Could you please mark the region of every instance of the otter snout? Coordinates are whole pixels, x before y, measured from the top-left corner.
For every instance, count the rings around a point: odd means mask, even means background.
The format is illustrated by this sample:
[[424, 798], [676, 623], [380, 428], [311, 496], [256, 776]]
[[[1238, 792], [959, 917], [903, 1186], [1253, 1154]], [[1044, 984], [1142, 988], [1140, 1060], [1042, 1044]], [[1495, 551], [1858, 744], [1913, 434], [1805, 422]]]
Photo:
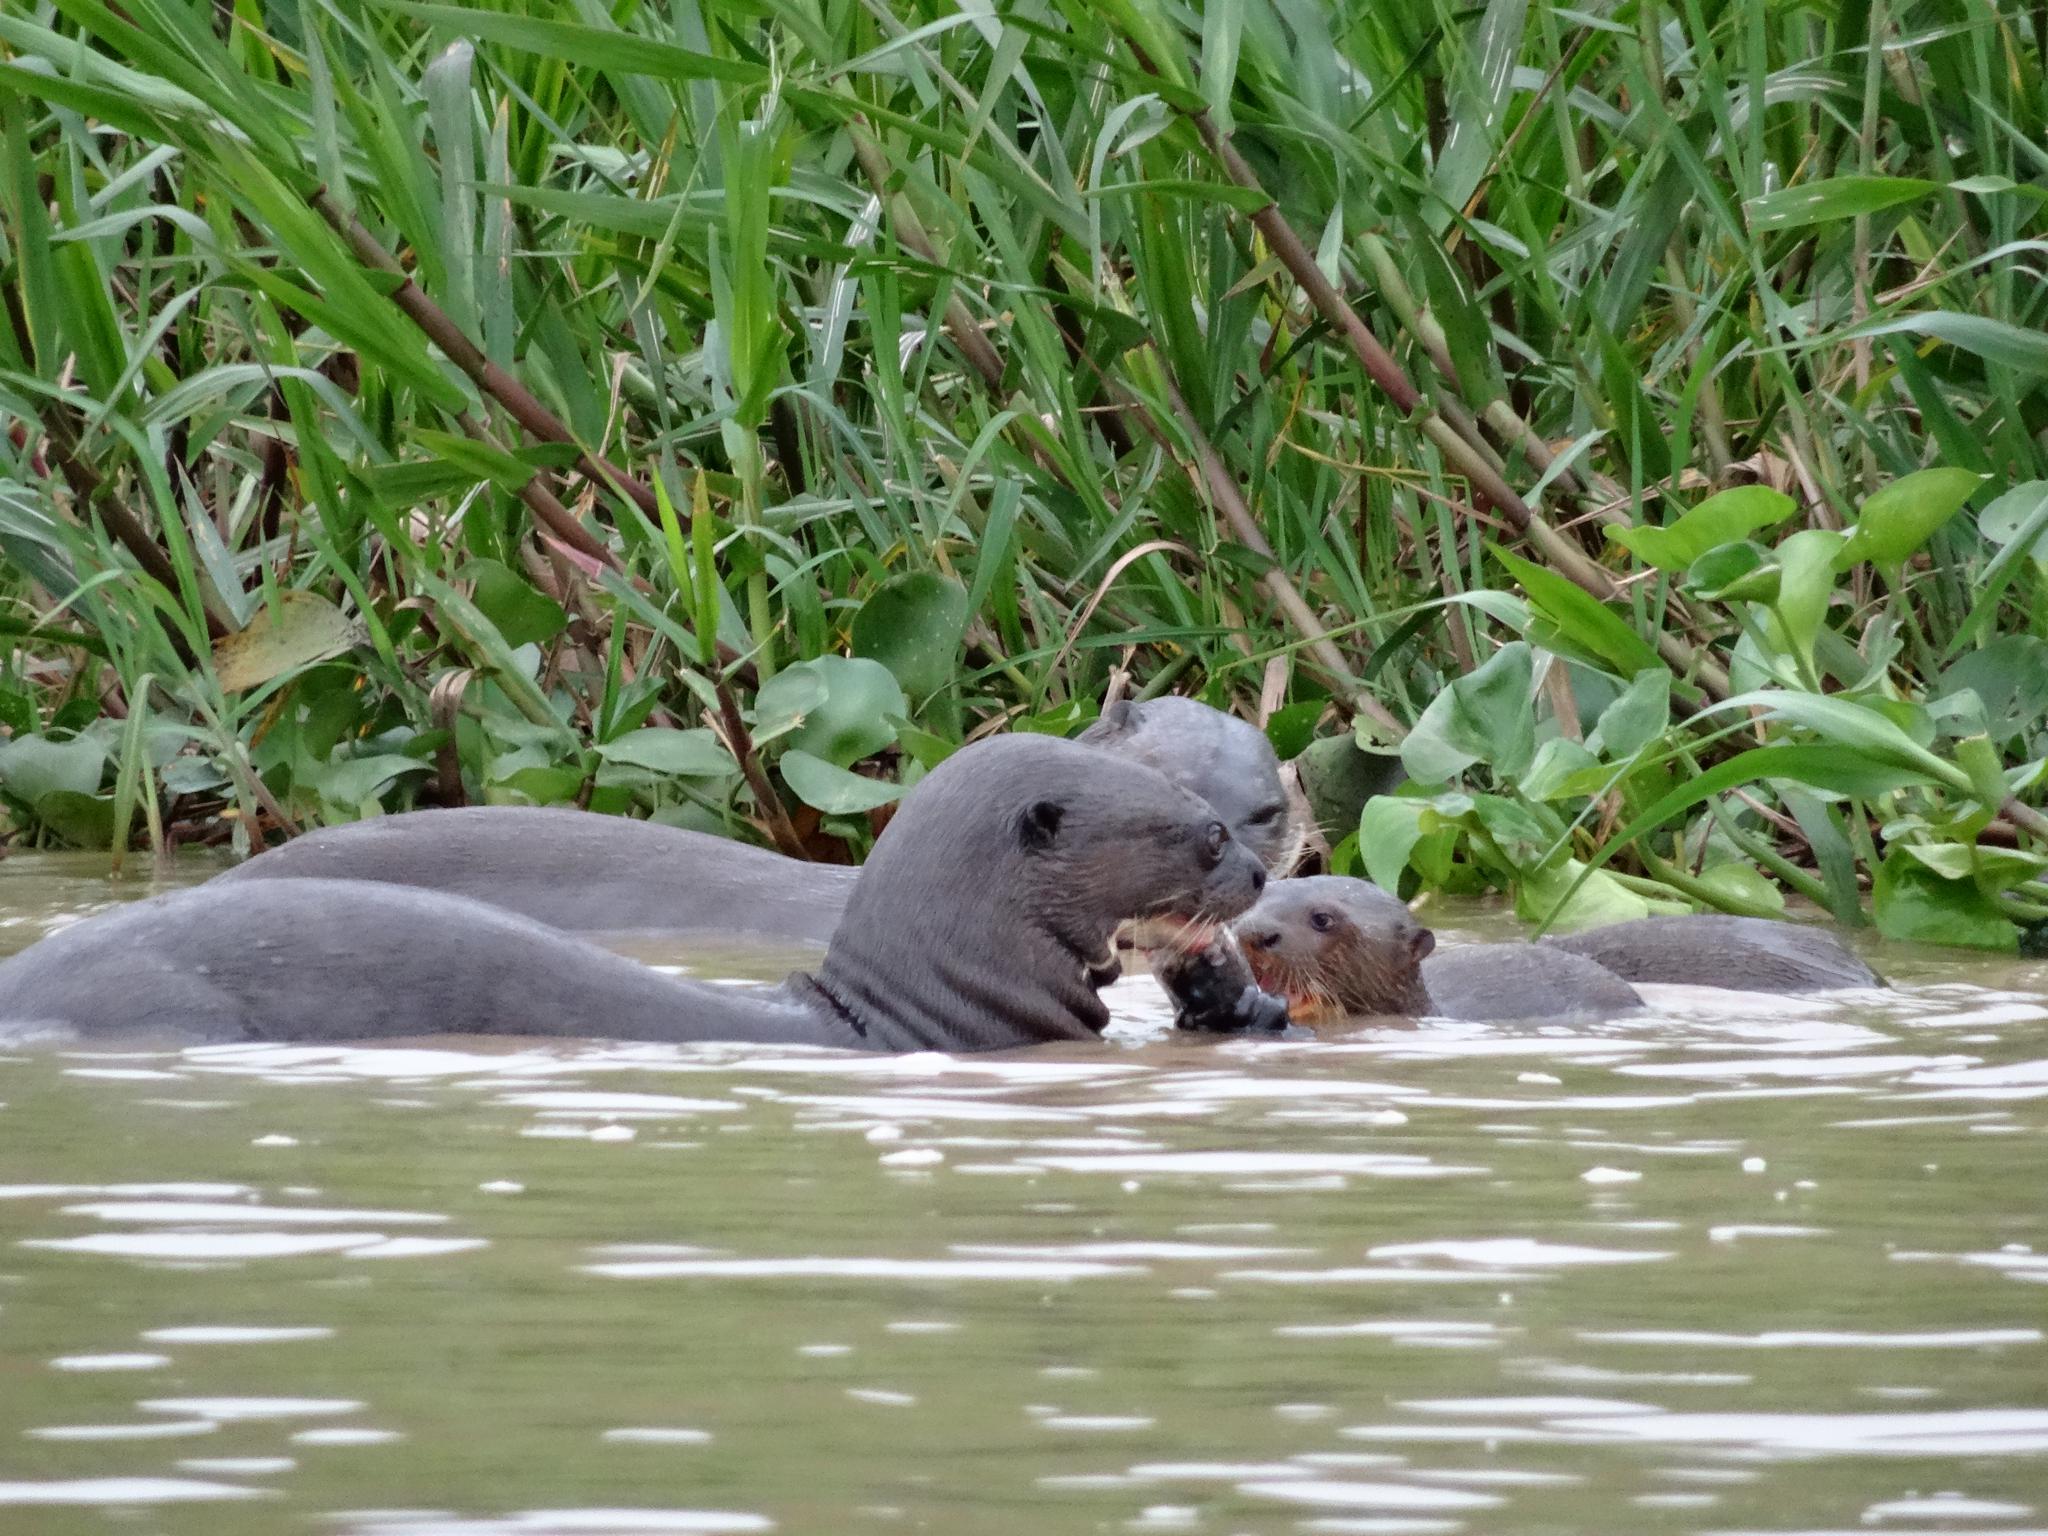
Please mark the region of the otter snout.
[[1242, 844], [1233, 840], [1226, 847], [1222, 858], [1204, 883], [1201, 904], [1204, 915], [1223, 920], [1234, 918], [1254, 906], [1266, 886], [1267, 872], [1262, 862]]

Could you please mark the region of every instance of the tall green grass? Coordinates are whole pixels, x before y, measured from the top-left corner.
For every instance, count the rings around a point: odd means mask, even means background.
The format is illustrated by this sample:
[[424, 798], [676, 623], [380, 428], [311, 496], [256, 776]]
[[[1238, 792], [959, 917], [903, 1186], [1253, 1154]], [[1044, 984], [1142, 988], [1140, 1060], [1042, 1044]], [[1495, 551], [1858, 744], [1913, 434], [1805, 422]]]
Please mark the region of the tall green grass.
[[[1000, 728], [1072, 730], [1111, 689], [1188, 691], [1263, 719], [1311, 786], [1338, 862], [1408, 886], [1509, 886], [1532, 918], [1580, 921], [1682, 901], [1768, 912], [1788, 889], [1896, 933], [2010, 947], [2048, 916], [2043, 572], [2048, 560], [2043, 13], [1989, 1], [1595, 5], [1054, 4], [417, 4], [399, 0], [0, 0], [0, 597], [0, 790], [19, 837], [96, 843], [256, 837], [427, 800], [561, 800], [726, 828], [827, 857], [858, 851], [901, 786], [967, 736]], [[1362, 806], [1375, 758], [1399, 750], [1411, 782]]]

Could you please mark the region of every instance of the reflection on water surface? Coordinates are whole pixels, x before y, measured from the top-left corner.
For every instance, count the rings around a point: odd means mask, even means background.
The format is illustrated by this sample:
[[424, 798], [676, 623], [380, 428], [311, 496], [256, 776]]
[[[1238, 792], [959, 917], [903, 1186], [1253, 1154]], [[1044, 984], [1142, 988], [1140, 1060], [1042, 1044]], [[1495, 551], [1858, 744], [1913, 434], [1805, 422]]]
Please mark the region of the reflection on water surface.
[[[1165, 1007], [1146, 981], [1117, 986], [1118, 1043], [990, 1058], [842, 1058], [796, 1050], [439, 1042], [429, 1049], [231, 1048], [0, 1056], [0, 1531], [502, 1536], [839, 1530], [1402, 1533], [2048, 1531], [2048, 972], [2037, 966], [1883, 954], [1899, 992], [1791, 1002], [1665, 989], [1649, 1017], [1583, 1031], [1440, 1026], [1299, 1044], [1193, 1044], [1162, 1038]], [[22, 871], [0, 864], [0, 948], [105, 897], [84, 872], [38, 907]], [[777, 967], [640, 946], [635, 954], [735, 977]]]

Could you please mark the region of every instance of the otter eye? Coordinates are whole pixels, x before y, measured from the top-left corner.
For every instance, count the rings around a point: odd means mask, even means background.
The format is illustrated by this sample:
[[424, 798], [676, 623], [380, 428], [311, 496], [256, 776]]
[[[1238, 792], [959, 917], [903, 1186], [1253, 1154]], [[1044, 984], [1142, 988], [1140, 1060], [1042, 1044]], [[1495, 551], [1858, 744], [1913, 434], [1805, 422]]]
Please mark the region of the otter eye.
[[1283, 815], [1286, 807], [1276, 804], [1263, 807], [1249, 815], [1246, 819], [1247, 826], [1262, 827], [1270, 824]]
[[1220, 863], [1229, 841], [1229, 831], [1222, 822], [1211, 822], [1207, 828], [1202, 847], [1202, 856], [1205, 867], [1213, 869]]
[[1324, 933], [1330, 931], [1335, 925], [1336, 920], [1334, 914], [1326, 910], [1313, 910], [1310, 915], [1310, 926], [1315, 932]]

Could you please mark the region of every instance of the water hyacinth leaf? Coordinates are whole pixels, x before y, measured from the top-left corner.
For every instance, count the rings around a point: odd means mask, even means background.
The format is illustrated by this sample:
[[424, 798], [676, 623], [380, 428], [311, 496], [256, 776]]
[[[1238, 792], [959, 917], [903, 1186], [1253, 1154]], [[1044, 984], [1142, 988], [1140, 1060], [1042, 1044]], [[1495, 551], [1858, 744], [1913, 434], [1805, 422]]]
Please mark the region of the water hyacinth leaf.
[[2019, 929], [1973, 880], [1944, 878], [1900, 846], [1890, 850], [1875, 873], [1873, 903], [1876, 926], [1887, 938], [1942, 944], [2008, 953], [2018, 950]]
[[1357, 830], [1357, 847], [1371, 881], [1391, 893], [1397, 893], [1413, 849], [1437, 816], [1430, 801], [1381, 794], [1368, 801], [1361, 812]]
[[114, 799], [63, 788], [41, 796], [33, 806], [35, 818], [45, 829], [68, 846], [106, 850], [113, 841], [118, 827]]
[[595, 751], [607, 762], [644, 768], [662, 774], [684, 777], [722, 777], [736, 774], [739, 768], [726, 748], [708, 728], [679, 729], [666, 727], [646, 727], [597, 745]]
[[1457, 679], [1434, 698], [1401, 746], [1402, 761], [1411, 777], [1426, 783], [1445, 782], [1482, 761], [1510, 778], [1527, 767], [1534, 752], [1533, 653], [1526, 642], [1517, 641], [1505, 646], [1469, 675]]
[[1728, 861], [1710, 865], [1693, 876], [1694, 882], [1720, 898], [1731, 908], [1753, 912], [1766, 910], [1782, 915], [1784, 908], [1784, 894], [1752, 865], [1743, 862]]
[[1617, 613], [1569, 580], [1491, 543], [1489, 549], [1523, 587], [1531, 605], [1551, 621], [1563, 636], [1621, 676], [1628, 677], [1663, 665], [1655, 650]]
[[0, 744], [0, 786], [15, 798], [32, 807], [49, 794], [62, 791], [90, 794], [99, 789], [109, 756], [103, 744], [85, 735], [62, 741], [37, 734], [16, 736]]
[[1320, 699], [1309, 699], [1286, 705], [1275, 711], [1266, 723], [1265, 730], [1268, 739], [1280, 761], [1289, 762], [1300, 756], [1314, 739], [1315, 727], [1328, 706], [1327, 701]]
[[929, 570], [892, 577], [866, 599], [849, 627], [852, 653], [883, 663], [912, 700], [924, 700], [952, 683], [969, 612], [966, 590], [959, 584]]
[[1709, 714], [1761, 707], [1771, 719], [1786, 721], [1814, 732], [1834, 748], [1841, 749], [1845, 760], [1859, 756], [1869, 763], [1904, 770], [1929, 782], [1942, 783], [1966, 793], [1972, 788], [1964, 771], [1917, 744], [1896, 722], [1874, 709], [1847, 698], [1784, 690], [1766, 689], [1736, 696], [1702, 711]]
[[829, 688], [821, 671], [814, 666], [799, 664], [784, 669], [762, 684], [754, 702], [752, 734], [756, 746], [766, 745], [802, 725], [811, 713], [823, 707], [829, 694]]
[[274, 601], [258, 610], [247, 627], [221, 638], [214, 646], [215, 675], [222, 688], [230, 692], [245, 691], [325, 659], [339, 655], [366, 641], [367, 633], [360, 621], [347, 616], [325, 598], [311, 591], [289, 590], [278, 593]]
[[772, 686], [783, 685], [776, 691], [805, 689], [802, 674], [811, 676], [809, 696], [816, 700], [798, 711], [789, 732], [788, 746], [842, 768], [894, 744], [895, 732], [888, 719], [909, 714], [903, 690], [886, 667], [871, 658], [825, 656], [787, 668], [762, 689], [760, 709], [766, 712]]
[[1939, 189], [1939, 184], [1923, 179], [1874, 175], [1845, 175], [1818, 182], [1783, 188], [1748, 200], [1744, 207], [1751, 230], [1761, 233], [1802, 227], [1856, 217], [1915, 201]]
[[479, 610], [494, 624], [508, 645], [543, 644], [561, 633], [567, 627], [567, 614], [560, 604], [498, 560], [482, 559], [472, 562], [465, 573], [474, 581], [473, 600]]
[[1670, 672], [1660, 668], [1638, 674], [1626, 690], [1603, 712], [1587, 745], [1592, 751], [1613, 761], [1630, 758], [1664, 734], [1670, 724]]
[[1660, 909], [1605, 870], [1591, 869], [1576, 859], [1566, 859], [1544, 868], [1526, 871], [1516, 883], [1515, 900], [1517, 915], [1550, 928], [1574, 930], [1648, 917]]
[[306, 786], [334, 805], [353, 811], [371, 801], [396, 779], [409, 774], [428, 772], [431, 765], [403, 755], [386, 753], [341, 759], [318, 767], [306, 777]]
[[1710, 497], [1666, 526], [1609, 527], [1606, 534], [1652, 567], [1674, 573], [1687, 570], [1711, 550], [1746, 539], [1752, 532], [1781, 524], [1798, 509], [1791, 497], [1764, 485], [1733, 487]]
[[1869, 497], [1863, 506], [1849, 538], [1836, 557], [1837, 568], [1845, 570], [1861, 559], [1886, 567], [1897, 566], [1919, 551], [1933, 534], [1960, 510], [1984, 478], [1969, 470], [1938, 467], [1907, 474]]
[[1767, 550], [1755, 542], [1745, 540], [1716, 547], [1699, 557], [1688, 569], [1685, 585], [1689, 591], [1703, 601], [1720, 602], [1741, 601], [1771, 603], [1778, 599], [1782, 572]]
[[2048, 867], [2048, 857], [2022, 850], [1953, 843], [1928, 844], [1900, 843], [1898, 849], [1946, 880], [1973, 880], [1983, 889], [2001, 890], [2031, 879], [2038, 879]]
[[1521, 793], [1536, 801], [1551, 801], [1574, 796], [1598, 793], [1616, 772], [1583, 744], [1565, 737], [1555, 737], [1541, 743], [1530, 766], [1517, 783]]
[[1777, 562], [1780, 568], [1779, 589], [1771, 617], [1782, 649], [1798, 657], [1811, 676], [1815, 645], [1834, 592], [1834, 575], [1844, 542], [1844, 534], [1829, 529], [1806, 529], [1788, 536], [1777, 548]]
[[857, 814], [894, 802], [905, 792], [903, 785], [865, 777], [800, 749], [791, 749], [783, 754], [778, 763], [786, 784], [804, 803], [825, 814]]
[[1941, 674], [1939, 685], [1943, 696], [1967, 690], [1977, 698], [1987, 724], [1996, 739], [2008, 740], [2034, 728], [2048, 713], [2048, 642], [2035, 635], [2004, 635], [1960, 657]]

